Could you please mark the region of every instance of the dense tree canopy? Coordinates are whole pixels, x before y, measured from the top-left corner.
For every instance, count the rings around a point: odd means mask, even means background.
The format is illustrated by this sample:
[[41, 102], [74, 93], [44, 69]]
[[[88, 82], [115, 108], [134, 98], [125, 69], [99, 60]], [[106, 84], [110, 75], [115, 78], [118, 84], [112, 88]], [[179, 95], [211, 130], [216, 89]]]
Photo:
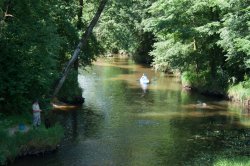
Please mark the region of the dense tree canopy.
[[216, 88], [213, 90], [223, 89], [224, 92], [230, 78], [235, 78], [239, 81], [243, 80], [245, 75], [249, 74], [249, 51], [250, 47], [249, 28], [250, 28], [249, 1], [240, 1], [224, 0], [226, 1], [182, 0], [175, 1], [169, 0], [158, 0], [151, 5], [148, 9], [151, 16], [143, 21], [144, 30], [153, 32], [157, 38], [157, 41], [154, 45], [154, 50], [150, 53], [154, 58], [153, 66], [158, 70], [164, 71], [170, 69], [177, 69], [183, 72], [187, 72], [186, 75], [191, 82], [196, 86], [201, 86], [201, 88]]
[[140, 0], [124, 0], [118, 1], [114, 0], [110, 0], [109, 5], [103, 16], [99, 24], [95, 31], [97, 38], [101, 43], [106, 52], [111, 53], [118, 53], [118, 51], [124, 52], [132, 56], [136, 62], [150, 64], [152, 60], [152, 57], [148, 56], [150, 51], [152, 50], [152, 46], [154, 41], [154, 36], [151, 32], [147, 32], [143, 31], [143, 28], [141, 24], [142, 20], [148, 17], [147, 8], [152, 4], [152, 0], [146, 0], [148, 1]]
[[[166, 71], [175, 69], [181, 72], [184, 79], [192, 86], [218, 93], [225, 93], [229, 85], [249, 80], [250, 54], [250, 2], [246, 0], [141, 0], [123, 0], [119, 1], [109, 0], [106, 8], [96, 28], [92, 34], [74, 67], [89, 65], [99, 53], [117, 53], [121, 51], [133, 56], [134, 60], [138, 62], [150, 64], [157, 70]], [[21, 111], [28, 107], [34, 98], [47, 98], [52, 92], [54, 86], [67, 62], [71, 57], [72, 53], [95, 13], [100, 1], [94, 0], [89, 1], [83, 0], [57, 0], [53, 1], [43, 0], [0, 0], [0, 99], [0, 109], [6, 111]]]
[[2, 15], [1, 21], [0, 56], [1, 69], [0, 70], [1, 74], [0, 81], [1, 86], [0, 90], [1, 98], [1, 106], [5, 106], [1, 109], [20, 110], [29, 102], [26, 100], [30, 100], [42, 95], [49, 93], [49, 88], [57, 75], [56, 68], [58, 63], [56, 56], [60, 51], [60, 43], [63, 41], [57, 32], [56, 23], [51, 17], [52, 6], [42, 1], [6, 1], [1, 3]]
[[[65, 0], [61, 1], [26, 0], [22, 1], [14, 0], [0, 0], [0, 57], [0, 107], [1, 111], [7, 111], [20, 112], [30, 107], [30, 103], [37, 98], [44, 99], [51, 95], [54, 85], [59, 77], [62, 70], [65, 64], [69, 59], [79, 40], [79, 37], [85, 29], [87, 23], [95, 11], [90, 11], [79, 17], [79, 11], [84, 11], [83, 7], [87, 8], [90, 6], [94, 9], [98, 1], [92, 1], [81, 6], [78, 0], [72, 1]], [[86, 65], [91, 63], [99, 49], [93, 49], [92, 43], [97, 43], [93, 36], [87, 46], [83, 60], [79, 62]], [[78, 25], [80, 21], [82, 24]]]

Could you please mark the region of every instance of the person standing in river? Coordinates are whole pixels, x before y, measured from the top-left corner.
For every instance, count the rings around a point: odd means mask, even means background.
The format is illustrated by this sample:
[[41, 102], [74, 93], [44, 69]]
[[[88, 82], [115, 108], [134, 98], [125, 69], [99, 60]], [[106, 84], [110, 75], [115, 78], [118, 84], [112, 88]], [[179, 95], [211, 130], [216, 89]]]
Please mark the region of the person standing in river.
[[40, 126], [41, 122], [41, 117], [40, 113], [42, 110], [40, 108], [38, 100], [35, 100], [33, 103], [32, 107], [33, 113], [33, 126], [36, 127]]

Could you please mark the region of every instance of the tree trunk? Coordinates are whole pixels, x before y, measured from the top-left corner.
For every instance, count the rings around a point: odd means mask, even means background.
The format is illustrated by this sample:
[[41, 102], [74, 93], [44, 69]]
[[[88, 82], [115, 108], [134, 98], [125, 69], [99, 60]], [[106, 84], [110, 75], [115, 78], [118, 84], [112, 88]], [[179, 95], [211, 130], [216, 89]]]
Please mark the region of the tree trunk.
[[52, 97], [54, 98], [58, 93], [62, 86], [69, 72], [72, 65], [78, 57], [79, 54], [82, 48], [84, 48], [86, 46], [88, 37], [89, 37], [101, 14], [108, 0], [101, 0], [100, 4], [99, 5], [98, 9], [95, 15], [89, 25], [82, 37], [73, 54], [70, 60], [65, 68], [63, 72], [63, 74], [58, 84], [55, 89]]
[[[83, 9], [83, 0], [79, 0], [79, 4], [78, 15], [77, 25], [77, 29], [80, 30], [83, 28], [83, 24], [82, 20], [83, 12], [82, 13]], [[74, 70], [78, 72], [79, 62], [79, 58], [76, 58], [75, 62], [74, 63]], [[77, 80], [77, 77], [76, 78]]]
[[83, 12], [82, 13], [83, 9], [83, 0], [79, 0], [79, 5], [78, 14], [77, 27], [79, 31], [83, 26], [82, 18]]

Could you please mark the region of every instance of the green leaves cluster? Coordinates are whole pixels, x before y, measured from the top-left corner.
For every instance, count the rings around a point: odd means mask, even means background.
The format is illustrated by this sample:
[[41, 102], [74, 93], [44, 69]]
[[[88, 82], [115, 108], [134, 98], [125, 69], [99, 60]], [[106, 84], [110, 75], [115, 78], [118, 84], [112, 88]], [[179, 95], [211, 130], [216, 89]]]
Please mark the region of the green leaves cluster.
[[[156, 70], [164, 71], [175, 69], [193, 74], [192, 78], [196, 78], [191, 84], [203, 85], [208, 88], [212, 79], [219, 83], [222, 79], [224, 84], [215, 85], [214, 89], [225, 89], [230, 81], [236, 83], [244, 80], [249, 73], [250, 61], [250, 30], [249, 0], [145, 0], [109, 0], [101, 19], [78, 61], [80, 65], [89, 65], [100, 52], [116, 53], [121, 50], [132, 55], [136, 61], [149, 64], [153, 61], [152, 65]], [[78, 0], [70, 1], [66, 0], [60, 1], [25, 0], [21, 1], [15, 0], [0, 0], [0, 98], [0, 111], [21, 111], [29, 107], [32, 100], [36, 98], [46, 98], [49, 94], [66, 63], [69, 59], [80, 38], [94, 14], [99, 1], [94, 0], [90, 1]], [[206, 79], [200, 84], [201, 77]]]
[[148, 52], [152, 50], [152, 46], [154, 39], [154, 35], [150, 32], [144, 32], [141, 23], [144, 18], [147, 18], [148, 13], [146, 9], [152, 4], [152, 0], [119, 0], [121, 1], [110, 0], [108, 5], [103, 15], [102, 14], [102, 19], [99, 24], [95, 31], [98, 41], [100, 40], [103, 47], [107, 53], [118, 53], [119, 50], [133, 56], [135, 60], [139, 62], [146, 63], [150, 63], [152, 58], [148, 56]]
[[[31, 103], [35, 98], [46, 99], [51, 95], [54, 85], [59, 77], [61, 72], [71, 55], [79, 40], [80, 36], [85, 29], [87, 23], [95, 11], [84, 12], [90, 5], [92, 9], [95, 9], [96, 1], [91, 1], [80, 6], [78, 0], [71, 1], [65, 0], [61, 1], [57, 0], [53, 1], [45, 0], [25, 0], [21, 1], [15, 0], [0, 0], [0, 112], [21, 112], [25, 110], [30, 110]], [[80, 63], [85, 65], [90, 64], [100, 49], [96, 49], [98, 45], [94, 36], [89, 43], [84, 55]], [[83, 14], [79, 15], [80, 10]], [[83, 23], [79, 25], [79, 22]]]
[[153, 65], [155, 69], [163, 71], [170, 69], [177, 69], [183, 72], [186, 71], [193, 74], [198, 79], [191, 83], [199, 84], [199, 75], [204, 75], [204, 71], [206, 74], [205, 79], [207, 83], [204, 87], [208, 86], [211, 80], [217, 81], [221, 80], [227, 80], [222, 84], [215, 88], [224, 89], [228, 84], [227, 82], [230, 78], [235, 77], [238, 82], [244, 80], [244, 75], [249, 74], [250, 51], [250, 40], [249, 36], [250, 22], [250, 14], [249, 16], [250, 5], [249, 1], [245, 0], [235, 0], [237, 1], [229, 0], [222, 1], [218, 0], [211, 0], [207, 1], [201, 0], [157, 0], [147, 9], [151, 16], [141, 21], [145, 31], [153, 32], [157, 38], [157, 42], [154, 43], [154, 50], [150, 52], [153, 57]]
[[0, 92], [2, 100], [1, 103], [1, 109], [5, 110], [20, 111], [24, 109], [33, 99], [49, 93], [49, 88], [57, 75], [56, 68], [56, 56], [59, 51], [60, 41], [60, 37], [56, 32], [56, 27], [54, 22], [51, 18], [50, 11], [51, 7], [43, 1], [6, 1], [1, 6], [2, 10], [5, 10], [7, 14], [10, 14], [14, 17], [5, 16], [1, 21], [5, 26], [1, 29], [0, 50], [0, 61], [1, 65], [0, 74]]

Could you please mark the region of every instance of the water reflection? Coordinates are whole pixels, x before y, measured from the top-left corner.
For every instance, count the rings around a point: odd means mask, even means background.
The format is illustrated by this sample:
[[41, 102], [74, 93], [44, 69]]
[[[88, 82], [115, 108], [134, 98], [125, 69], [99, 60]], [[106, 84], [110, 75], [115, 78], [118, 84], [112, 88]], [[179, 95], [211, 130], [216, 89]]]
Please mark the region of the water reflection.
[[145, 94], [148, 87], [148, 84], [142, 83], [140, 83], [142, 89], [144, 94]]
[[[63, 124], [66, 132], [65, 137], [57, 153], [41, 157], [29, 157], [18, 160], [13, 165], [50, 165], [117, 165], [134, 166], [141, 165], [145, 166], [160, 165], [212, 165], [217, 156], [224, 154], [228, 151], [237, 154], [237, 148], [246, 148], [244, 152], [249, 152], [247, 144], [250, 134], [249, 126], [245, 125], [249, 122], [249, 117], [244, 115], [238, 114], [239, 109], [233, 108], [225, 101], [190, 93], [182, 90], [178, 78], [171, 78], [155, 72], [151, 70], [135, 64], [129, 59], [125, 59], [111, 58], [97, 61], [93, 67], [89, 72], [82, 71], [78, 78], [80, 86], [84, 89], [83, 95], [86, 99], [82, 108], [69, 111], [56, 112], [57, 119]], [[141, 86], [138, 80], [144, 71], [152, 81], [146, 88]], [[197, 101], [205, 102], [207, 105], [200, 105]], [[235, 142], [239, 142], [237, 146], [233, 145]]]

